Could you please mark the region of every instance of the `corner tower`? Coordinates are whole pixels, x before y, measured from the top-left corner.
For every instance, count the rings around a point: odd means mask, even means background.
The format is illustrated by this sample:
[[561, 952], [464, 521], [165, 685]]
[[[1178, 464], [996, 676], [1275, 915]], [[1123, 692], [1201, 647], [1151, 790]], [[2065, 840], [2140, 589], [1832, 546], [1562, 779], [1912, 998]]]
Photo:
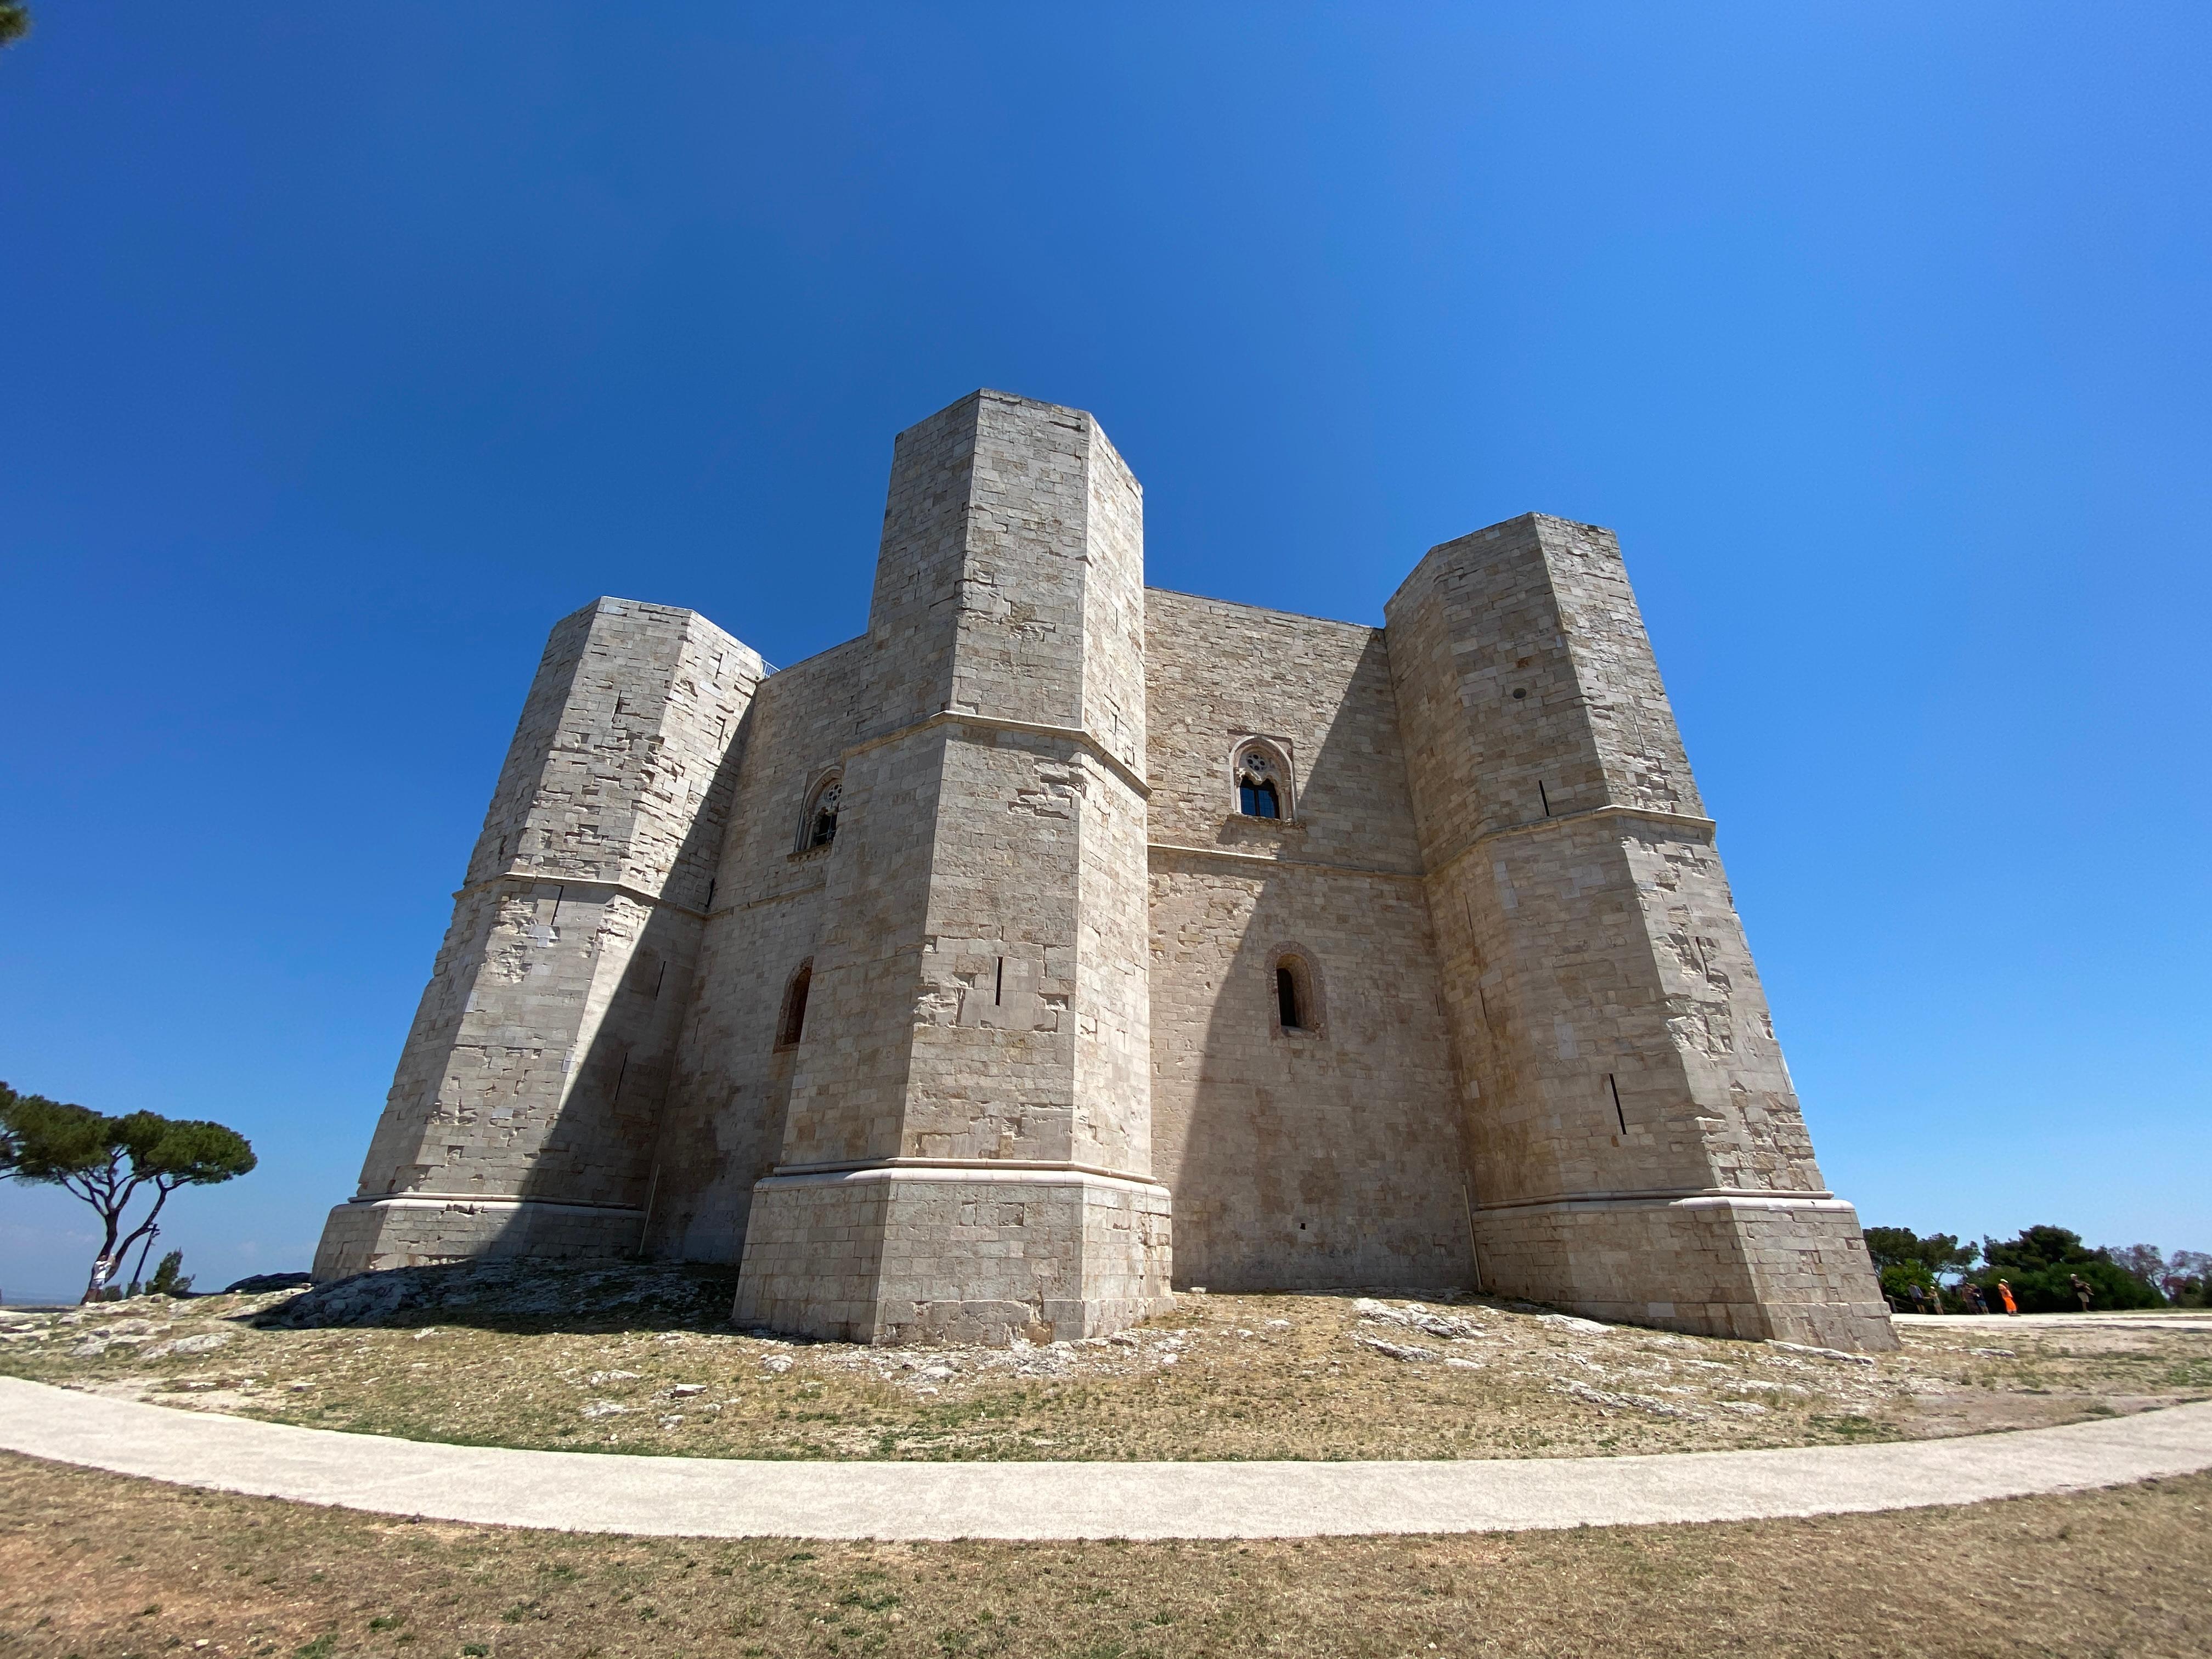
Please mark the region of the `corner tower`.
[[1887, 1350], [1895, 1345], [1854, 1211], [1826, 1190], [1615, 539], [1604, 529], [1528, 514], [1432, 549], [1386, 606], [1389, 640], [1445, 994], [1459, 1062], [1480, 1271], [1489, 1286], [1614, 1318], [1713, 1334]]
[[635, 1249], [644, 1224], [653, 1140], [688, 992], [729, 791], [724, 764], [765, 667], [758, 655], [693, 611], [604, 598], [556, 624], [538, 671], [363, 1168], [358, 1196], [331, 1212], [314, 1263], [315, 1278], [482, 1255], [611, 1255]]
[[1115, 1329], [1165, 1305], [1170, 1267], [1169, 1194], [1152, 1179], [1141, 491], [1093, 418], [1083, 412], [981, 391], [906, 431], [896, 441], [855, 730], [842, 757], [842, 805], [824, 873], [822, 925], [777, 1168], [757, 1185], [746, 1227], [737, 1318], [842, 1340], [1066, 1339]]

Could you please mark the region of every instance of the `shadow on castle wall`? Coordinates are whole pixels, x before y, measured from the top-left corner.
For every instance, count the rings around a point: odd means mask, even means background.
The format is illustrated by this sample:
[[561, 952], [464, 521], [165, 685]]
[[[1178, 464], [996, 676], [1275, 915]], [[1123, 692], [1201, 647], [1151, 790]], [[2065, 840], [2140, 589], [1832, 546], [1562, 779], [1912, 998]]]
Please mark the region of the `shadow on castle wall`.
[[[570, 1077], [543, 1136], [544, 1154], [531, 1160], [513, 1195], [530, 1201], [501, 1219], [483, 1255], [490, 1258], [642, 1256], [651, 1242], [658, 1191], [670, 1162], [726, 1161], [712, 1136], [678, 1133], [701, 1126], [670, 1123], [667, 1109], [681, 1036], [697, 991], [699, 953], [737, 783], [757, 713], [757, 696], [744, 714], [673, 860], [661, 892], [672, 903], [650, 907], [617, 899], [596, 906], [592, 981], [605, 1010], [571, 1065]], [[609, 927], [617, 903], [642, 918], [619, 974], [609, 986], [604, 953], [626, 930]], [[436, 1055], [441, 1075], [451, 1065], [456, 1043]]]
[[[1382, 1285], [1440, 1291], [1469, 1285], [1472, 1276], [1454, 1076], [1438, 996], [1425, 888], [1419, 877], [1356, 875], [1286, 864], [1255, 884], [1248, 873], [1195, 860], [1170, 863], [1176, 888], [1204, 884], [1207, 901], [1238, 918], [1234, 953], [1206, 967], [1219, 976], [1178, 1146], [1162, 1143], [1162, 1170], [1173, 1172], [1176, 1285], [1228, 1291], [1308, 1291]], [[1389, 805], [1374, 799], [1375, 758], [1366, 736], [1339, 717], [1303, 765], [1295, 814], [1315, 826], [1363, 823]], [[1304, 957], [1311, 974], [1303, 1030], [1283, 1027], [1275, 971], [1285, 952]], [[1367, 641], [1352, 678], [1369, 690], [1390, 684], [1385, 644], [1379, 632]], [[1228, 822], [1224, 841], [1247, 828]]]

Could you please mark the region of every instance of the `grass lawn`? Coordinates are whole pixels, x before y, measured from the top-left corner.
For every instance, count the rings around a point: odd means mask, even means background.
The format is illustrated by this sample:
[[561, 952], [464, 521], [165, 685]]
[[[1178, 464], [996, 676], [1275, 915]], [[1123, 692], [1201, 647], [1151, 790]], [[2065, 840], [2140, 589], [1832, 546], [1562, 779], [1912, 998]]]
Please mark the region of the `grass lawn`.
[[2212, 1396], [2212, 1334], [2083, 1327], [1907, 1327], [1903, 1352], [1859, 1364], [1768, 1344], [1680, 1336], [1476, 1301], [1425, 1304], [1388, 1295], [1182, 1296], [1174, 1313], [1115, 1339], [1010, 1349], [890, 1350], [783, 1341], [732, 1331], [726, 1322], [732, 1278], [726, 1270], [627, 1265], [564, 1269], [537, 1264], [410, 1270], [314, 1304], [278, 1297], [141, 1300], [58, 1315], [0, 1318], [0, 1372], [163, 1403], [337, 1429], [476, 1443], [739, 1457], [948, 1459], [1341, 1459], [1564, 1455], [1807, 1444], [1950, 1435], [2058, 1423]]
[[1673, 1655], [1852, 1656], [2112, 1655], [2140, 1659], [2212, 1652], [2212, 1475], [2081, 1495], [1818, 1520], [1505, 1534], [1279, 1542], [888, 1545], [637, 1539], [428, 1524], [198, 1492], [0, 1455], [0, 1654], [51, 1659], [189, 1655], [520, 1659], [629, 1656], [1052, 1656], [1054, 1659], [1173, 1659], [1178, 1656]]

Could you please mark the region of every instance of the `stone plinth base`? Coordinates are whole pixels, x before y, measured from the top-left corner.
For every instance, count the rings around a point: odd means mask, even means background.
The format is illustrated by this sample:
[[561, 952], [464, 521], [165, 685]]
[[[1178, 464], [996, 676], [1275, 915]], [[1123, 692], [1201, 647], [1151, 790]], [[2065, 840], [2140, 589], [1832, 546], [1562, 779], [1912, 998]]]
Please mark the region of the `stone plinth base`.
[[738, 1323], [823, 1339], [879, 1344], [925, 1340], [1005, 1344], [1019, 1336], [1037, 1342], [1108, 1334], [1171, 1306], [1170, 1194], [1159, 1184], [1071, 1170], [895, 1165], [830, 1173], [772, 1176], [756, 1184], [733, 1316]]
[[319, 1283], [364, 1272], [474, 1259], [527, 1256], [555, 1259], [623, 1256], [633, 1254], [639, 1243], [642, 1217], [636, 1208], [568, 1204], [548, 1200], [395, 1196], [349, 1201], [330, 1212], [312, 1271]]
[[1788, 1340], [1856, 1351], [1890, 1351], [1898, 1347], [1852, 1206], [1840, 1200], [1780, 1194], [1598, 1199], [1484, 1209], [1477, 1217], [1484, 1287], [1490, 1291], [1561, 1305], [1591, 1317], [1712, 1335]]

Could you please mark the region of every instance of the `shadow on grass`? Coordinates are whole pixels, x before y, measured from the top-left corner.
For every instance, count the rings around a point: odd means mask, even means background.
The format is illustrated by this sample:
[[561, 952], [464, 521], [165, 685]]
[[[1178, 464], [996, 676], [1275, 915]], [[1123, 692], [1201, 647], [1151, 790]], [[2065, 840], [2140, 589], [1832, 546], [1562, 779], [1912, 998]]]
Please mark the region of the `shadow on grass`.
[[[516, 1258], [405, 1267], [365, 1273], [312, 1287], [286, 1299], [235, 1316], [239, 1323], [262, 1329], [396, 1328], [447, 1326], [522, 1335], [690, 1331], [729, 1333], [738, 1273], [734, 1265], [598, 1261], [578, 1262]], [[1554, 1310], [1534, 1304], [1457, 1292], [1364, 1286], [1280, 1294], [1350, 1299], [1373, 1296], [1550, 1315]], [[1194, 1317], [1202, 1304], [1186, 1296], [1178, 1312]]]
[[728, 1332], [738, 1276], [736, 1267], [710, 1264], [515, 1260], [453, 1263], [369, 1273], [313, 1287], [282, 1303], [239, 1316], [239, 1322], [263, 1329], [465, 1328], [520, 1335], [686, 1331]]

